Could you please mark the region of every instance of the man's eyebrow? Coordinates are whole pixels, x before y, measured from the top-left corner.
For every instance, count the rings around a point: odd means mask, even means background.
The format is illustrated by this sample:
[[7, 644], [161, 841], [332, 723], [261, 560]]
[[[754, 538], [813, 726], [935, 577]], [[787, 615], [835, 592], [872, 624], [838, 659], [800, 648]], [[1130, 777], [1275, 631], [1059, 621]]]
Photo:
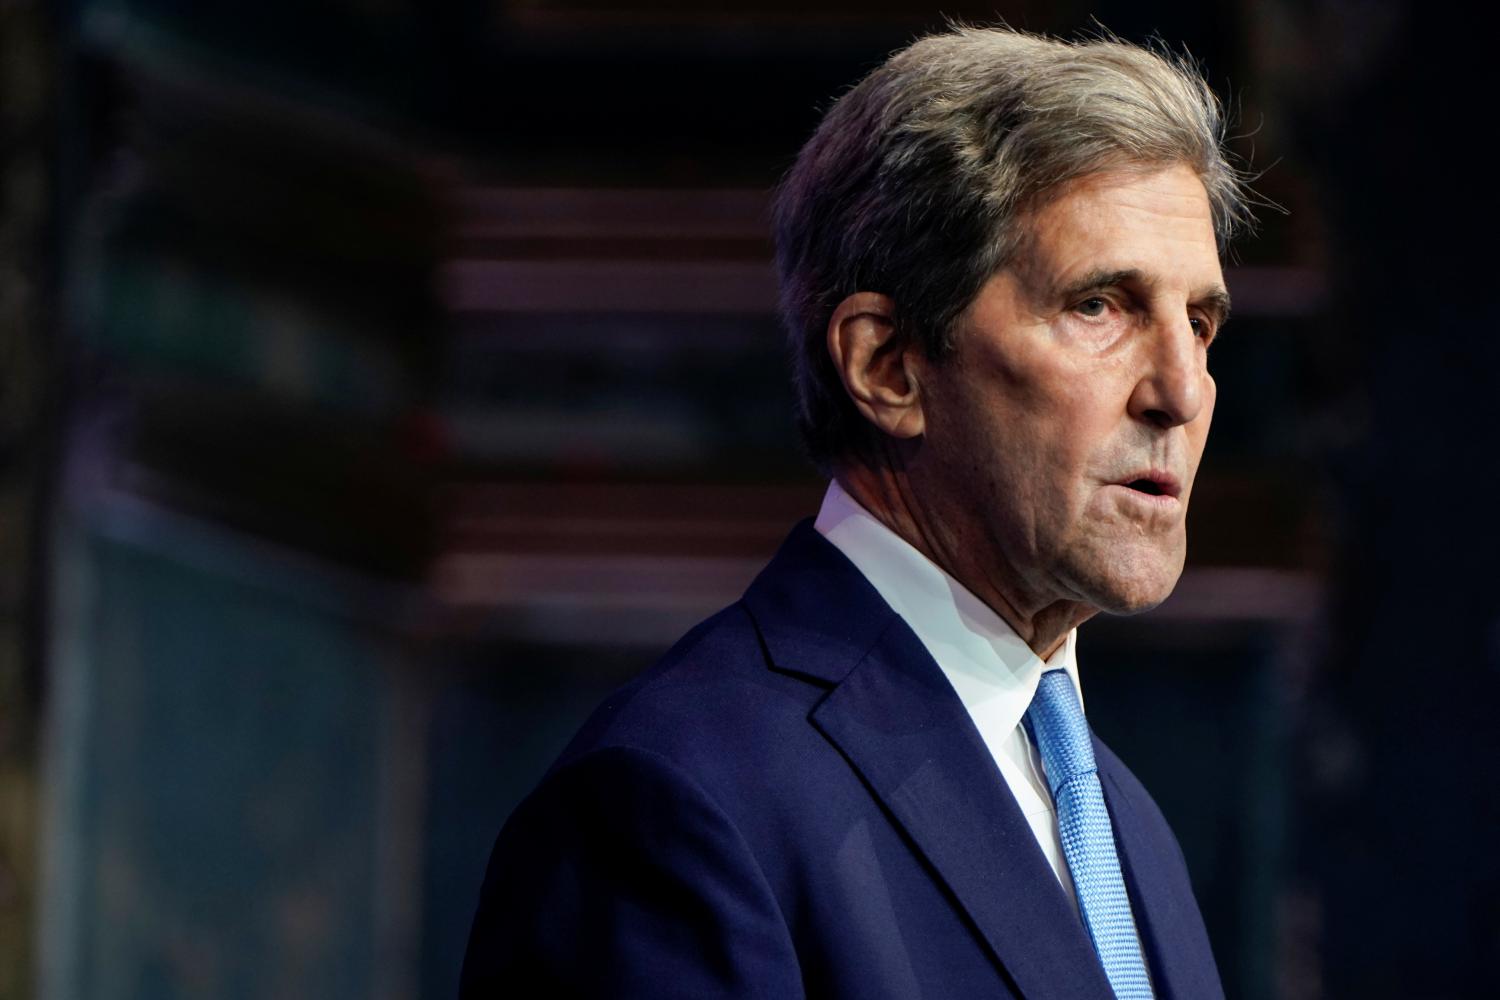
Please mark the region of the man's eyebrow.
[[1056, 298], [1066, 301], [1082, 296], [1086, 293], [1129, 283], [1142, 281], [1144, 276], [1140, 270], [1134, 268], [1109, 270], [1100, 268], [1089, 271], [1078, 278], [1064, 285], [1056, 286], [1053, 290], [1053, 294]]
[[1220, 287], [1195, 295], [1193, 301], [1212, 315], [1216, 327], [1221, 327], [1228, 321], [1231, 310], [1231, 298], [1229, 292], [1225, 289]]
[[[1132, 283], [1149, 285], [1153, 283], [1141, 270], [1133, 268], [1117, 269], [1105, 269], [1101, 268], [1087, 272], [1075, 280], [1054, 288], [1053, 294], [1056, 299], [1068, 301], [1081, 297], [1090, 292]], [[1231, 309], [1231, 298], [1227, 289], [1221, 286], [1212, 286], [1204, 290], [1194, 293], [1191, 299], [1192, 304], [1209, 312], [1214, 318], [1216, 325], [1221, 326], [1228, 320]]]

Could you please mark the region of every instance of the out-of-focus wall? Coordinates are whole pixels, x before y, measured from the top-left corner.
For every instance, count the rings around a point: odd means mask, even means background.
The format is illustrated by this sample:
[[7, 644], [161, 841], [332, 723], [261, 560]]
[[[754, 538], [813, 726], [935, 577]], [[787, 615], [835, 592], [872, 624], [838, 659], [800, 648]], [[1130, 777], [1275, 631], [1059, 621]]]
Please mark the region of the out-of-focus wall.
[[38, 759], [37, 747], [42, 689], [40, 568], [45, 557], [45, 540], [38, 526], [49, 492], [46, 460], [54, 357], [48, 308], [53, 280], [54, 184], [50, 163], [54, 140], [54, 40], [43, 4], [13, 3], [0, 7], [0, 997], [28, 997], [33, 987], [34, 914], [37, 901]]

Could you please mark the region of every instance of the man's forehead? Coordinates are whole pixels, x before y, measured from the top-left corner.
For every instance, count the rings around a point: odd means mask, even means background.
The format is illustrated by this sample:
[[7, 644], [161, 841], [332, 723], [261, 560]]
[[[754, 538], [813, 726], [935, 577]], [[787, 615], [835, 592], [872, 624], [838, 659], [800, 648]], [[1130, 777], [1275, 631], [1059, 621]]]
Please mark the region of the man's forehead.
[[1211, 205], [1201, 180], [1185, 164], [1150, 171], [1136, 170], [1096, 173], [1063, 185], [1022, 219], [1023, 235], [1009, 264], [1027, 284], [1054, 288], [1104, 282], [1099, 279], [1113, 274], [1119, 282], [1180, 285], [1197, 295], [1224, 291]]

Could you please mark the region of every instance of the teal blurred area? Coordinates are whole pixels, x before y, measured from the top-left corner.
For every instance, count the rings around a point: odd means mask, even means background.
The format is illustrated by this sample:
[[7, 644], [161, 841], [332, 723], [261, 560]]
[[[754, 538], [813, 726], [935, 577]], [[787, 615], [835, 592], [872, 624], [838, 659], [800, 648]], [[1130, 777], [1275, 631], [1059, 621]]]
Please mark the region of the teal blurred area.
[[[1485, 449], [1495, 426], [1494, 346], [1448, 336], [1434, 352], [1429, 328], [1486, 330], [1462, 300], [1424, 311], [1445, 283], [1418, 210], [1388, 192], [1447, 175], [1416, 142], [1388, 142], [1382, 111], [1445, 58], [1449, 40], [1405, 3], [1375, 4], [1367, 15], [1288, 2], [953, 5], [766, 0], [711, 9], [672, 0], [194, 4], [159, 0], [4, 5], [5, 250], [0, 414], [0, 933], [0, 1000], [221, 1000], [451, 997], [493, 836], [588, 711], [695, 622], [735, 599], [795, 522], [816, 512], [823, 485], [798, 454], [770, 261], [767, 194], [831, 99], [896, 48], [952, 15], [1071, 35], [1101, 22], [1127, 38], [1183, 42], [1240, 117], [1235, 150], [1260, 173], [1262, 229], [1226, 262], [1236, 317], [1213, 353], [1220, 402], [1195, 497], [1189, 566], [1174, 598], [1148, 617], [1091, 622], [1079, 647], [1090, 720], [1154, 792], [1182, 840], [1231, 998], [1479, 996], [1500, 942], [1497, 867], [1411, 863], [1406, 846], [1446, 859], [1500, 818], [1493, 789], [1464, 798], [1453, 831], [1424, 824], [1427, 791], [1453, 758], [1483, 770], [1500, 760], [1485, 712], [1500, 681], [1493, 531], [1478, 530], [1492, 478], [1444, 479]], [[1424, 603], [1436, 560], [1467, 610], [1437, 640], [1390, 633], [1415, 608], [1436, 619], [1448, 602]], [[1416, 646], [1446, 664], [1460, 718], [1403, 688]], [[1450, 514], [1416, 515], [1402, 477], [1417, 478]], [[1469, 189], [1454, 181], [1431, 204], [1459, 217]]]
[[57, 949], [43, 987], [67, 996], [372, 995], [388, 964], [379, 954], [393, 932], [380, 908], [403, 861], [389, 853], [412, 747], [402, 742], [399, 664], [373, 624], [249, 574], [233, 543], [187, 535], [171, 525], [148, 523], [125, 530], [85, 531], [63, 542], [69, 603], [59, 610], [57, 655], [53, 662], [61, 740], [51, 760], [52, 827], [63, 834], [48, 895], [45, 947]]

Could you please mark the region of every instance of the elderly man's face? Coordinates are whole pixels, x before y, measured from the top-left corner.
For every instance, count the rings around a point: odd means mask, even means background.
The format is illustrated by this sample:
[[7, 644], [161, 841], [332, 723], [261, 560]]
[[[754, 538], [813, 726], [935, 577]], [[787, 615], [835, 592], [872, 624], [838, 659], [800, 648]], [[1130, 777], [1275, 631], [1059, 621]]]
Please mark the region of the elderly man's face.
[[1031, 216], [1031, 237], [1014, 263], [991, 278], [960, 322], [954, 356], [921, 367], [925, 489], [945, 524], [948, 546], [989, 583], [1030, 603], [1072, 599], [1115, 614], [1144, 610], [1165, 599], [1179, 576], [1185, 556], [1185, 513], [1215, 404], [1215, 385], [1207, 366], [1207, 350], [1228, 309], [1207, 194], [1193, 170], [1179, 166], [1161, 170], [1109, 172], [1073, 182]]

